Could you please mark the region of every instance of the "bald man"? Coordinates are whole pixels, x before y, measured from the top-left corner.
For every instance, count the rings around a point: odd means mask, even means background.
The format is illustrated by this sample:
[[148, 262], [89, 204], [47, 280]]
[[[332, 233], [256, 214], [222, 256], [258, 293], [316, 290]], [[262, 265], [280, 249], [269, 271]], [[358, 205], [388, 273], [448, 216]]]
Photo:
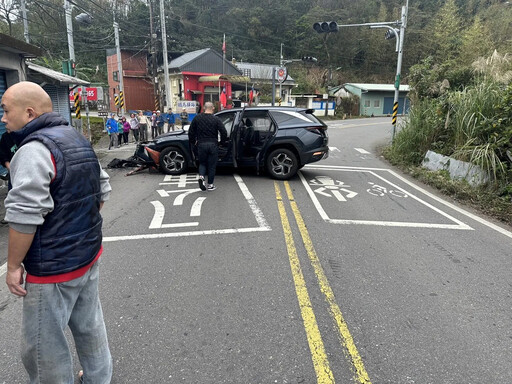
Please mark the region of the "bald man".
[[2, 98], [1, 105], [4, 111], [2, 121], [18, 147], [10, 165], [12, 186], [5, 201], [6, 220], [9, 224], [9, 237], [6, 282], [10, 292], [23, 298], [22, 343], [22, 360], [31, 383], [74, 383], [70, 348], [65, 337], [65, 327], [70, 326], [83, 370], [83, 383], [109, 383], [112, 375], [112, 363], [98, 291], [98, 260], [102, 251], [101, 216], [99, 212], [104, 201], [108, 200], [111, 189], [108, 175], [103, 171], [89, 142], [71, 127], [64, 118], [53, 112], [51, 98], [39, 85], [29, 82], [20, 82], [7, 89]]

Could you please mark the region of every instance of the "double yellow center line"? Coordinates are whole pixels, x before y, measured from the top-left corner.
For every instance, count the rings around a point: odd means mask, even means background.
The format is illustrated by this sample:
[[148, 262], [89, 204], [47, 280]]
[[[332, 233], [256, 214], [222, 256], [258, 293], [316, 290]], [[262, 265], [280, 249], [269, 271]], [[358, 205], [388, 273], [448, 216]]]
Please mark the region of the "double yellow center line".
[[[297, 296], [317, 379], [317, 384], [330, 384], [335, 382], [315, 316], [298, 256], [282, 196], [280, 187], [278, 182], [274, 182], [276, 197], [284, 234]], [[336, 302], [334, 294], [319, 260], [301, 214], [294, 199], [289, 183], [285, 180], [284, 184], [289, 202], [311, 264], [314, 270], [321, 291], [328, 305], [329, 311], [339, 333], [339, 338], [349, 355], [355, 371], [356, 382], [363, 384], [372, 384], [341, 312]]]

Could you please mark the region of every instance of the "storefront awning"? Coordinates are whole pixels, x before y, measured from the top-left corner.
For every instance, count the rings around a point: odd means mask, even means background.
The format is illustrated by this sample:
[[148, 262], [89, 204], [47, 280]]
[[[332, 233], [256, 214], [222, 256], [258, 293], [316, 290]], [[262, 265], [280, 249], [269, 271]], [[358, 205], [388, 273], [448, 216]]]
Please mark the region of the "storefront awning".
[[249, 77], [240, 75], [211, 75], [209, 76], [203, 76], [199, 77], [199, 82], [212, 82], [227, 81], [231, 83], [248, 83], [252, 80]]
[[40, 83], [48, 83], [58, 85], [89, 85], [91, 82], [84, 80], [71, 76], [64, 74], [42, 66], [32, 63], [28, 62], [27, 66], [29, 70], [28, 76], [28, 80]]
[[189, 92], [191, 92], [193, 94], [198, 95], [202, 94], [202, 92], [198, 90], [189, 90]]

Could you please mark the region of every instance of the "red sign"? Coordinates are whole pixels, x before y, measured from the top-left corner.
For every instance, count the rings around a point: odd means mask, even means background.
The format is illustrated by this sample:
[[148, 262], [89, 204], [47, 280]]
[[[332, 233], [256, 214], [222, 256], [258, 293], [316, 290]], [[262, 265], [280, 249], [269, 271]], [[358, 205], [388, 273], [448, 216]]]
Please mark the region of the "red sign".
[[[98, 99], [98, 94], [96, 86], [91, 88], [86, 88], [87, 96], [87, 100], [90, 101], [97, 101]], [[77, 88], [78, 89], [72, 90], [70, 91], [69, 96], [70, 101], [74, 101], [74, 93], [76, 92], [80, 93], [79, 98], [81, 101], [81, 89]]]

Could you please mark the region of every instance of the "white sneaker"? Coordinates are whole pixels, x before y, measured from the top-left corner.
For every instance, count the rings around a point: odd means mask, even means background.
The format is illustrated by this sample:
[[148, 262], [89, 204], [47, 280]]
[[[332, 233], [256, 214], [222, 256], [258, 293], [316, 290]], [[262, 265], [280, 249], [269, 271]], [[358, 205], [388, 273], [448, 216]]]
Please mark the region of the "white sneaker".
[[215, 185], [213, 184], [209, 184], [207, 188], [208, 191], [212, 191], [216, 189]]
[[205, 191], [207, 189], [206, 186], [204, 176], [200, 175], [198, 179], [199, 186], [202, 191]]

